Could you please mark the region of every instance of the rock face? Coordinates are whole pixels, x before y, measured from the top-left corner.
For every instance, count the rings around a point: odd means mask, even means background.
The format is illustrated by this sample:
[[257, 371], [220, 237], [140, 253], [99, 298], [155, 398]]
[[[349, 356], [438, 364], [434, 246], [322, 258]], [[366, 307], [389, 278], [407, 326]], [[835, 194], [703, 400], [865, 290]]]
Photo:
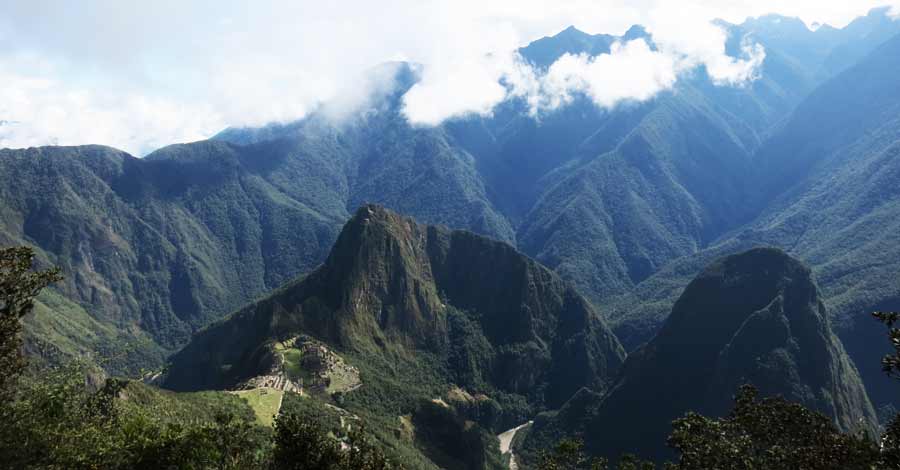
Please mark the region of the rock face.
[[690, 283], [676, 303], [670, 316], [657, 336], [629, 357], [617, 382], [605, 396], [583, 393], [569, 402], [553, 421], [543, 423], [545, 432], [583, 431], [591, 453], [615, 458], [627, 451], [659, 459], [668, 457], [665, 444], [673, 420], [692, 410], [714, 417], [728, 412], [734, 393], [741, 384], [750, 383], [758, 387], [763, 395], [780, 395], [831, 416], [843, 430], [874, 429], [876, 421], [874, 412], [854, 366], [831, 329], [816, 285], [808, 268], [780, 250], [760, 248], [724, 258], [712, 264]]
[[306, 278], [291, 283], [196, 336], [190, 344], [174, 357], [164, 385], [179, 390], [229, 388], [257, 374], [259, 351], [274, 340], [304, 333], [341, 351], [372, 356], [396, 355], [406, 357], [427, 354], [446, 359], [450, 376], [444, 379], [476, 391], [479, 384], [528, 397], [535, 405], [559, 406], [581, 386], [604, 390], [624, 359], [624, 350], [590, 304], [553, 272], [521, 254], [509, 245], [467, 232], [420, 224], [375, 205], [363, 206], [345, 226], [325, 263]]

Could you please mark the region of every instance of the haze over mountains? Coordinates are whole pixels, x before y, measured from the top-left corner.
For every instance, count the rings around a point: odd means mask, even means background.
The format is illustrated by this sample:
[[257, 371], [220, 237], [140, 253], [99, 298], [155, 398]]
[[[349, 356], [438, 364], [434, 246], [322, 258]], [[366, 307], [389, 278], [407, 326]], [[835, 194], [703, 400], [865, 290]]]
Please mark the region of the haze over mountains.
[[[535, 114], [526, 97], [512, 95], [487, 115], [464, 115], [433, 126], [410, 125], [402, 97], [423, 78], [420, 65], [390, 62], [370, 71], [380, 83], [362, 109], [350, 113], [337, 101], [296, 122], [225, 130], [209, 140], [165, 147], [141, 159], [105, 146], [0, 149], [0, 245], [34, 245], [40, 266], [61, 266], [66, 280], [44, 293], [26, 329], [28, 352], [52, 363], [62, 356], [93, 354], [112, 372], [130, 374], [171, 363], [163, 385], [180, 390], [233, 389], [270, 372], [284, 343], [308, 334], [359, 370], [363, 392], [343, 391], [355, 411], [386, 422], [411, 413], [423, 430], [433, 425], [429, 400], [453, 395], [469, 405], [450, 404], [452, 423], [478, 422], [472, 435], [453, 430], [483, 450], [475, 461], [460, 461], [444, 440], [423, 434], [410, 439], [423, 463], [463, 468], [496, 464], [491, 436], [545, 411], [564, 408], [536, 424], [531, 443], [574, 431], [585, 433], [588, 449], [604, 456], [632, 450], [659, 457], [670, 420], [691, 409], [722, 414], [739, 382], [752, 378], [765, 393], [780, 393], [833, 417], [843, 430], [877, 427], [875, 407], [900, 404], [877, 364], [883, 350], [870, 346], [881, 333], [868, 312], [898, 306], [900, 191], [900, 23], [879, 8], [839, 29], [824, 26], [812, 31], [798, 19], [769, 15], [737, 24], [722, 23], [731, 57], [743, 57], [746, 44], [760, 44], [766, 53], [756, 79], [741, 86], [722, 85], [702, 66], [651, 98], [603, 108], [584, 92], [554, 111]], [[647, 30], [636, 25], [620, 37], [568, 29], [520, 48], [521, 58], [540, 71], [567, 55], [599, 56], [630, 40], [655, 44]], [[399, 390], [416, 369], [415, 409], [374, 409], [366, 384], [375, 375], [379, 394]], [[612, 437], [601, 424], [643, 413], [641, 423], [659, 435], [646, 442], [626, 431]], [[636, 396], [665, 382], [680, 392], [664, 409], [646, 409]], [[490, 407], [497, 416], [470, 415], [472, 406]], [[696, 353], [689, 366], [662, 363]]]

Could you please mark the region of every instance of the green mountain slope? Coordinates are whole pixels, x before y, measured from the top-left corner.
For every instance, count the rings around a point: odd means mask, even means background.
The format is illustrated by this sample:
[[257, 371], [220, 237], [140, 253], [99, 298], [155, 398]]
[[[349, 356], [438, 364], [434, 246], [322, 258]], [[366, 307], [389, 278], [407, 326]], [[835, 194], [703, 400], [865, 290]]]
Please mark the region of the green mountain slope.
[[[104, 327], [114, 328], [115, 344], [130, 344], [140, 350], [110, 364], [117, 372], [159, 366], [159, 359], [185, 343], [193, 331], [322, 263], [350, 211], [367, 202], [380, 203], [423, 221], [461, 228], [509, 242], [559, 272], [594, 301], [612, 305], [608, 296], [622, 294], [675, 258], [694, 253], [747, 219], [752, 184], [745, 181], [751, 154], [822, 75], [813, 72], [827, 53], [811, 46], [788, 21], [728, 26], [733, 53], [746, 33], [764, 42], [768, 51], [761, 78], [746, 88], [715, 87], [700, 70], [674, 90], [647, 102], [604, 111], [582, 96], [569, 106], [535, 120], [520, 99], [501, 104], [492, 116], [459, 118], [433, 128], [410, 126], [401, 112], [401, 95], [419, 78], [417, 65], [389, 63], [372, 72], [393, 84], [374, 93], [361, 114], [338, 118], [340, 105], [327, 105], [300, 122], [254, 129], [230, 129], [213, 140], [164, 148], [142, 160], [102, 147], [0, 150], [0, 243], [34, 245], [42, 263], [62, 266], [67, 280], [56, 291]], [[521, 49], [527, 59], [540, 66], [567, 52], [601, 53], [615, 40], [647, 37], [638, 26], [619, 38], [568, 30]], [[73, 332], [47, 324], [33, 332], [48, 344]], [[835, 36], [833, 44], [848, 44], [883, 22], [869, 21], [853, 26], [859, 34]], [[116, 358], [131, 346], [116, 346]], [[72, 342], [62, 352], [74, 353]]]
[[741, 177], [749, 167], [748, 149], [741, 137], [701, 94], [685, 89], [660, 101], [613, 151], [588, 160], [547, 190], [520, 228], [520, 246], [597, 298], [624, 291], [651, 274], [669, 260], [697, 251], [719, 231], [741, 220], [744, 189]]
[[[582, 385], [603, 388], [624, 357], [621, 347], [591, 306], [552, 272], [516, 252], [511, 246], [466, 232], [422, 225], [374, 205], [363, 206], [345, 227], [323, 266], [307, 276], [283, 287], [270, 297], [244, 308], [229, 319], [205, 330], [174, 358], [165, 384], [177, 389], [229, 388], [259, 372], [249, 358], [272, 339], [305, 333], [339, 349], [358, 354], [413, 356], [419, 352], [441, 355], [475, 340], [488, 349], [486, 357], [468, 356], [478, 351], [461, 350], [468, 358], [464, 365], [477, 369], [457, 371], [470, 382], [457, 385], [473, 387], [483, 383], [511, 393], [529, 396], [534, 404], [560, 404]], [[460, 332], [473, 337], [453, 338]]]
[[[480, 450], [453, 447], [464, 437], [452, 422], [461, 418], [495, 434], [523, 421], [540, 410], [557, 407], [583, 386], [603, 391], [624, 360], [624, 350], [590, 304], [554, 273], [515, 251], [511, 246], [467, 232], [423, 225], [375, 205], [362, 206], [342, 231], [323, 266], [201, 332], [173, 358], [162, 384], [177, 390], [245, 388], [275, 375], [287, 391], [297, 388], [390, 428], [407, 421], [415, 428], [411, 438], [427, 457], [442, 466], [480, 468], [480, 464], [458, 461], [466, 456], [497, 451], [492, 447]], [[325, 354], [329, 380], [319, 389], [315, 377], [307, 374], [312, 354]]]
[[687, 286], [658, 334], [628, 358], [617, 382], [606, 395], [580, 393], [554, 417], [537, 421], [528, 438], [540, 442], [561, 434], [582, 433], [591, 453], [615, 458], [626, 451], [660, 459], [668, 456], [664, 441], [671, 430], [671, 421], [689, 411], [716, 416], [727, 412], [732, 397], [740, 385], [751, 382], [765, 395], [779, 395], [833, 417], [838, 426], [847, 431], [874, 430], [877, 425], [875, 414], [855, 367], [831, 329], [825, 308], [808, 267], [777, 249], [755, 249], [718, 260], [708, 267]]
[[[286, 196], [243, 163], [254, 149], [239, 149], [225, 144], [204, 143], [167, 150], [168, 154], [182, 153], [192, 158], [138, 158], [104, 147], [57, 147], [0, 152], [0, 176], [4, 180], [0, 194], [3, 227], [0, 233], [4, 245], [26, 244], [38, 247], [39, 262], [61, 266], [67, 279], [56, 287], [57, 292], [87, 311], [95, 320], [124, 332], [123, 336], [141, 342], [149, 355], [160, 355], [184, 343], [193, 330], [249, 299], [316, 265], [339, 228], [339, 215], [317, 213], [299, 199]], [[154, 361], [115, 363], [109, 365], [116, 371], [151, 365]]]
[[896, 238], [900, 199], [895, 188], [900, 169], [900, 87], [891, 77], [900, 72], [900, 36], [889, 41], [864, 61], [822, 85], [797, 110], [778, 135], [772, 138], [754, 158], [758, 161], [755, 197], [761, 213], [754, 221], [714, 243], [709, 249], [669, 265], [625, 295], [608, 301], [605, 306], [623, 342], [631, 348], [650, 337], [663, 320], [668, 307], [694, 271], [712, 258], [760, 245], [775, 245], [808, 261], [817, 276], [838, 333], [860, 370], [875, 403], [895, 402], [890, 381], [883, 376], [878, 365], [884, 350], [874, 345], [881, 343], [879, 327], [867, 316], [874, 308], [896, 308], [900, 293], [895, 282], [900, 269]]

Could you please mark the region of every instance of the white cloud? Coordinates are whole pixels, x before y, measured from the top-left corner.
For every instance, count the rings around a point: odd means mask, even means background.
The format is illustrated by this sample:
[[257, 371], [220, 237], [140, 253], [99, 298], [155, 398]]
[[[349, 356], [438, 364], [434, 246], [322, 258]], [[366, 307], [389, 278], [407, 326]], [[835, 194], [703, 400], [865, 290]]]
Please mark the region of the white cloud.
[[597, 105], [604, 107], [612, 107], [624, 100], [646, 100], [663, 90], [671, 87], [676, 82], [676, 63], [671, 55], [652, 50], [642, 38], [623, 43], [614, 44], [610, 53], [591, 57], [584, 55], [575, 56], [567, 54], [552, 64], [543, 80], [542, 95], [538, 108], [555, 108], [572, 100], [573, 93], [583, 93], [590, 97]]
[[[497, 101], [512, 93], [542, 107], [571, 93], [584, 92], [600, 103], [613, 103], [620, 99], [636, 99], [670, 85], [672, 70], [677, 76], [687, 68], [705, 65], [714, 79], [725, 85], [751, 80], [763, 52], [751, 47], [740, 61], [727, 58], [718, 33], [707, 21], [718, 16], [733, 21], [773, 11], [839, 26], [883, 1], [807, 0], [684, 0], [673, 9], [671, 0], [476, 0], [290, 1], [245, 2], [241, 0], [128, 2], [121, 0], [87, 0], [82, 2], [0, 0], [0, 120], [20, 122], [14, 126], [0, 126], [0, 146], [98, 143], [118, 146], [139, 154], [164, 144], [207, 137], [228, 125], [253, 125], [299, 118], [324, 101], [339, 98], [344, 113], [365, 96], [369, 85], [361, 88], [357, 77], [379, 63], [399, 57], [425, 65], [422, 82], [407, 98], [407, 111], [415, 122], [431, 123], [470, 112], [489, 113]], [[533, 39], [553, 34], [571, 24], [585, 31], [621, 34], [633, 23], [644, 23], [653, 33], [660, 50], [649, 53], [639, 44], [622, 44], [607, 58], [568, 57], [551, 76], [537, 76], [514, 57], [515, 49]], [[631, 83], [615, 78], [615, 67], [637, 67], [651, 73]], [[668, 14], [653, 14], [668, 6]]]
[[517, 53], [508, 52], [491, 54], [457, 63], [426, 67], [422, 80], [411, 88], [403, 97], [403, 112], [413, 124], [436, 125], [447, 119], [473, 114], [489, 115], [495, 106], [511, 96], [533, 96], [539, 92], [539, 86], [533, 70], [525, 64]]
[[474, 59], [457, 65], [451, 70], [441, 70], [435, 67], [428, 67], [421, 82], [416, 84], [405, 94], [403, 108], [405, 114], [412, 123], [436, 125], [447, 119], [470, 113], [489, 114], [494, 106], [504, 100], [507, 94], [505, 87], [499, 84], [504, 72], [493, 65], [486, 59]]
[[888, 8], [887, 15], [891, 18], [896, 21], [896, 20], [900, 19], [900, 0], [889, 0], [891, 1], [881, 2], [883, 6]]
[[[221, 117], [206, 105], [195, 105], [146, 96], [138, 93], [107, 92], [78, 87], [70, 87], [55, 79], [16, 74], [15, 70], [23, 67], [23, 60], [0, 62], [0, 116], [9, 123], [0, 127], [0, 148], [7, 147], [16, 148], [46, 145], [64, 145], [78, 143], [100, 143], [113, 146], [140, 155], [170, 143], [200, 140], [221, 129], [224, 123]], [[52, 66], [44, 64], [36, 67], [52, 70]]]
[[702, 8], [689, 5], [667, 5], [655, 9], [651, 12], [647, 27], [653, 35], [654, 40], [662, 53], [672, 56], [677, 70], [684, 71], [701, 65], [705, 67], [711, 79], [719, 85], [741, 85], [754, 78], [765, 57], [765, 51], [759, 44], [743, 43], [743, 58], [737, 59], [726, 55], [726, 32], [706, 18]]
[[766, 53], [760, 44], [744, 43], [742, 59], [726, 55], [726, 32], [707, 19], [698, 9], [661, 7], [652, 10], [647, 25], [656, 49], [642, 39], [614, 43], [609, 53], [593, 56], [564, 54], [544, 72], [533, 70], [513, 51], [490, 55], [445, 67], [429, 67], [422, 82], [411, 89], [404, 98], [404, 111], [409, 120], [415, 124], [436, 125], [447, 119], [472, 114], [489, 115], [497, 104], [511, 96], [523, 97], [528, 103], [533, 115], [554, 110], [571, 102], [576, 95], [585, 95], [599, 107], [612, 108], [624, 101], [644, 101], [674, 86], [680, 76], [703, 65], [714, 83], [723, 86], [741, 86], [756, 78]]

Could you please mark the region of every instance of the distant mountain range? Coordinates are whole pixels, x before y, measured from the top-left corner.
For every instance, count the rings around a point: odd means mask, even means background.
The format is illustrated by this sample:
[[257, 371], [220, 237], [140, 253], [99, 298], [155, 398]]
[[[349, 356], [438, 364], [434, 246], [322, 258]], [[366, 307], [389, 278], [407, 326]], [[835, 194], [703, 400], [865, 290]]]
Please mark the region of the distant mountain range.
[[[723, 23], [733, 54], [745, 39], [762, 44], [767, 51], [759, 79], [744, 87], [716, 87], [701, 69], [651, 100], [601, 110], [584, 97], [539, 119], [529, 116], [527, 104], [515, 98], [501, 104], [491, 116], [466, 116], [432, 127], [412, 127], [401, 112], [401, 96], [420, 78], [417, 65], [388, 63], [372, 72], [393, 77], [394, 86], [376, 91], [364, 112], [336, 120], [328, 105], [301, 121], [250, 129], [228, 129], [210, 140], [166, 147], [142, 159], [100, 145], [0, 150], [0, 245], [34, 245], [40, 265], [60, 265], [67, 279], [43, 296], [28, 326], [28, 350], [37, 358], [93, 352], [114, 373], [161, 367], [202, 328], [237, 310], [232, 320], [211, 326], [173, 360], [168, 383], [177, 388], [236, 386], [263, 369], [252, 354], [283, 331], [302, 330], [343, 351], [371, 351], [383, 344], [414, 346], [437, 354], [453, 334], [434, 315], [448, 304], [467, 343], [491, 357], [510, 359], [503, 374], [462, 356], [470, 370], [428, 373], [425, 380], [472, 381], [516, 395], [508, 398], [530, 411], [561, 405], [582, 385], [600, 392], [614, 382], [623, 350], [644, 351], [663, 335], [672, 306], [692, 278], [715, 259], [762, 245], [775, 246], [809, 263], [837, 335], [843, 340], [876, 405], [896, 403], [878, 369], [875, 322], [859, 319], [874, 308], [898, 305], [898, 178], [900, 26], [880, 8], [840, 29], [822, 27], [812, 31], [796, 19], [770, 15], [736, 25]], [[622, 36], [590, 35], [571, 28], [523, 47], [519, 53], [536, 67], [545, 67], [565, 53], [603, 54], [619, 39], [652, 38], [638, 25]], [[383, 266], [344, 267], [340, 253], [357, 253], [348, 240], [366, 216], [354, 211], [373, 202], [426, 224], [466, 230], [510, 245], [447, 229], [429, 228], [377, 208], [373, 221], [388, 220], [379, 246], [362, 243]], [[359, 301], [401, 305], [361, 324], [354, 296], [359, 285], [382, 289]], [[849, 416], [871, 419], [869, 403], [854, 389], [847, 399], [859, 405], [851, 412], [807, 401], [842, 420]], [[510, 324], [520, 336], [505, 339], [485, 315], [498, 310], [535, 323]], [[846, 362], [829, 331], [814, 354]], [[558, 325], [563, 311], [582, 320], [561, 340], [547, 325]], [[223, 357], [203, 357], [196, 348], [216, 350], [225, 337], [240, 344]], [[587, 367], [579, 377], [553, 365], [563, 356]], [[550, 289], [537, 295], [523, 279], [539, 279]], [[496, 292], [502, 307], [476, 295], [479, 289]], [[316, 322], [290, 316], [302, 304]], [[546, 385], [538, 395], [525, 394], [521, 384]], [[815, 390], [841, 385], [823, 378]], [[230, 329], [246, 320], [242, 336]], [[400, 237], [398, 226], [413, 231]]]
[[895, 402], [893, 383], [882, 375], [879, 363], [883, 330], [869, 318], [870, 310], [900, 308], [900, 287], [896, 282], [900, 270], [897, 237], [898, 194], [895, 181], [900, 172], [898, 149], [900, 142], [900, 85], [890, 78], [900, 71], [900, 37], [894, 37], [858, 64], [823, 84], [813, 92], [755, 155], [758, 191], [756, 196], [759, 214], [753, 221], [729, 233], [696, 254], [671, 263], [624, 296], [607, 304], [605, 310], [627, 348], [648, 339], [664, 320], [672, 303], [689, 278], [712, 258], [758, 245], [778, 245], [812, 264], [839, 334], [858, 365], [875, 403]]

